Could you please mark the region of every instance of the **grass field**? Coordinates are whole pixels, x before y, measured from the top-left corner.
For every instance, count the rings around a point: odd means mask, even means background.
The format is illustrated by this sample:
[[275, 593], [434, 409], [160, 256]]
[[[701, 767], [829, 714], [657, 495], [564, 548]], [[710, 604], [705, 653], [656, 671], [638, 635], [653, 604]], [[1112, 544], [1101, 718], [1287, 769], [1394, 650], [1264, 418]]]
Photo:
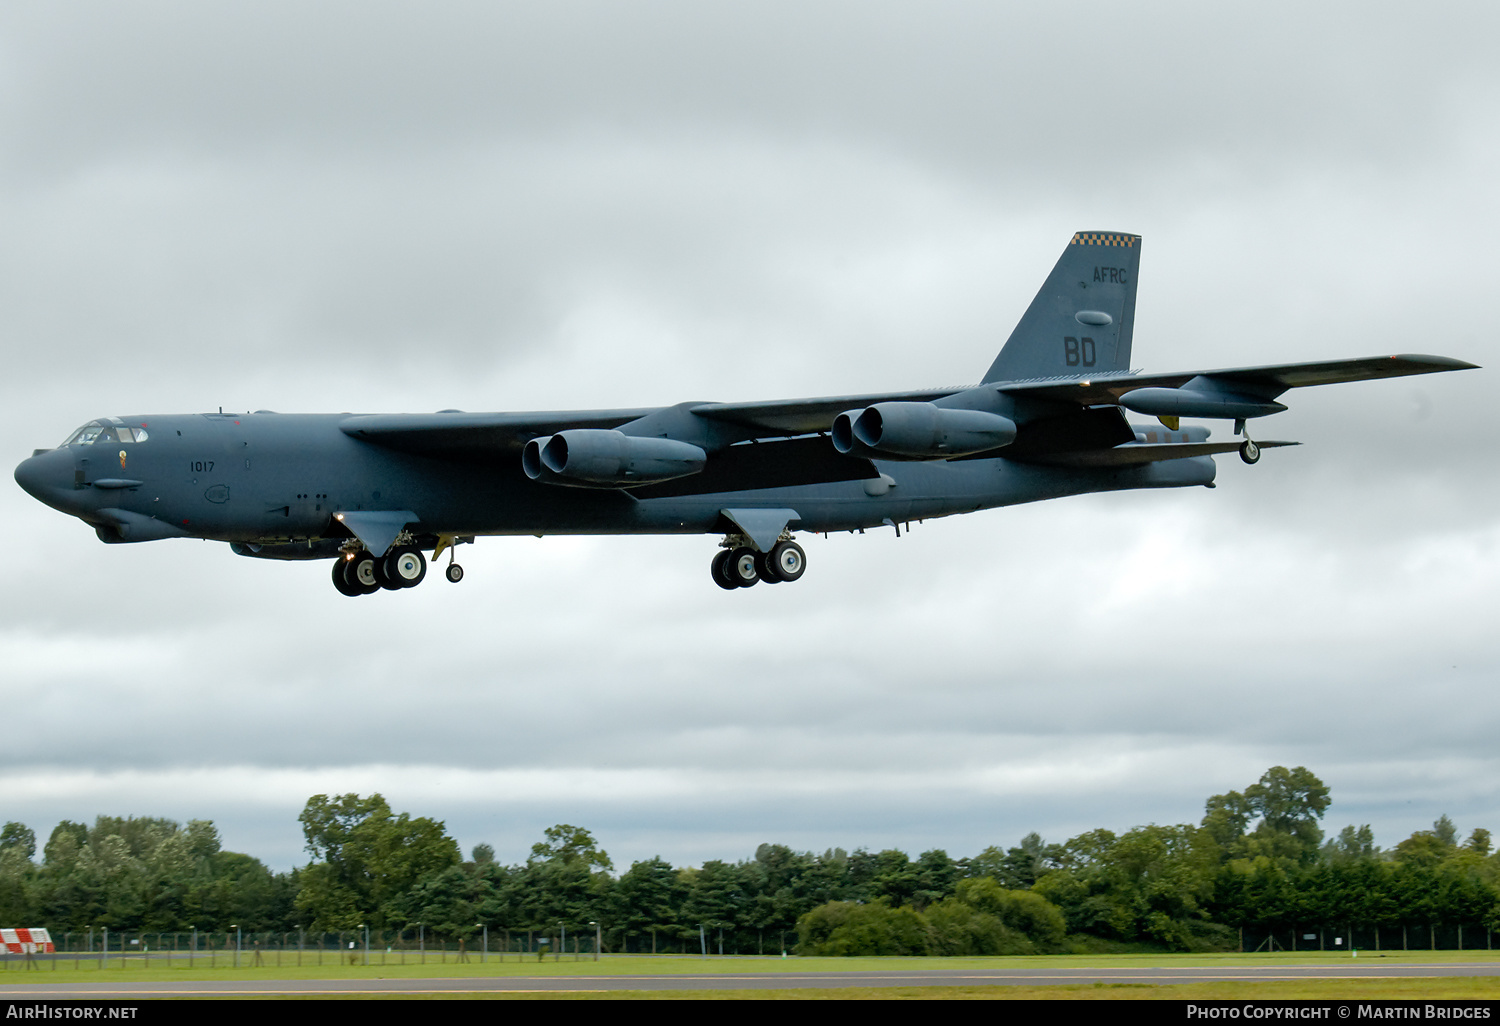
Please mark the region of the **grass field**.
[[[96, 957], [41, 959], [29, 970], [18, 956], [8, 956], [0, 966], [0, 985], [45, 987], [65, 983], [134, 983], [243, 980], [322, 980], [337, 992], [339, 982], [373, 978], [417, 980], [542, 977], [575, 979], [579, 989], [565, 992], [491, 993], [458, 992], [411, 995], [430, 998], [479, 997], [494, 999], [535, 998], [763, 999], [991, 999], [1358, 1000], [1412, 1000], [1423, 999], [1500, 1000], [1500, 955], [1485, 951], [1363, 953], [1358, 959], [1335, 953], [1070, 956], [983, 958], [836, 958], [605, 956], [600, 960], [498, 959], [438, 962], [435, 955], [425, 965], [408, 956], [405, 966], [374, 951], [367, 966], [362, 952], [353, 953], [355, 964], [295, 965], [295, 953], [288, 953], [277, 967], [274, 954], [255, 967], [242, 955], [242, 968], [227, 967], [221, 954], [217, 968], [197, 957], [191, 970], [184, 956], [167, 967], [164, 956], [111, 958], [101, 971]], [[762, 990], [740, 989], [729, 979], [722, 990], [645, 991], [588, 991], [590, 977], [682, 975], [707, 976], [785, 972], [814, 975], [855, 971], [953, 970], [1021, 975], [1038, 968], [1066, 969], [1080, 974], [1079, 981], [1040, 986], [975, 984]], [[1208, 967], [1223, 969], [1310, 965], [1359, 967], [1363, 972], [1386, 967], [1414, 968], [1426, 964], [1493, 964], [1495, 974], [1482, 977], [1384, 977], [1283, 981], [1197, 982], [1163, 985], [1088, 980], [1089, 973], [1146, 968]], [[360, 996], [346, 992], [327, 995], [345, 998]]]

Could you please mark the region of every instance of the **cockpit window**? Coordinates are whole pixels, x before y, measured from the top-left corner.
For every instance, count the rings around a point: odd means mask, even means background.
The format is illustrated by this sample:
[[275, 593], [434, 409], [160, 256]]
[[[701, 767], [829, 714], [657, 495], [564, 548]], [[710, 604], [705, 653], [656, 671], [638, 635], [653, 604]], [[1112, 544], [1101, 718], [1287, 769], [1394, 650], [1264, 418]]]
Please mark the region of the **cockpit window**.
[[100, 420], [89, 423], [77, 430], [63, 443], [65, 446], [93, 444], [97, 442], [112, 443], [122, 442], [129, 443], [146, 441], [148, 436], [147, 431], [143, 428], [133, 428]]
[[100, 433], [107, 427], [104, 423], [92, 422], [77, 430], [65, 441], [64, 446], [91, 444], [98, 440]]

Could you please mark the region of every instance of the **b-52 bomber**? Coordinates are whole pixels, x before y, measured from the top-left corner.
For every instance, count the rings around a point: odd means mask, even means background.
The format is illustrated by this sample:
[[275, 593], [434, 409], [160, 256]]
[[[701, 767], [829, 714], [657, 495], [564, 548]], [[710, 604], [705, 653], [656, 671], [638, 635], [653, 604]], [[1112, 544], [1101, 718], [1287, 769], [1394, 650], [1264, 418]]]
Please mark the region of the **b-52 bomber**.
[[[1076, 233], [979, 385], [881, 394], [568, 412], [290, 415], [269, 412], [120, 417], [90, 421], [54, 450], [38, 450], [14, 471], [18, 483], [39, 500], [88, 523], [104, 543], [126, 543], [185, 537], [226, 541], [239, 555], [273, 559], [330, 559], [334, 586], [348, 597], [415, 586], [446, 550], [448, 581], [463, 579], [453, 548], [487, 534], [722, 534], [712, 579], [725, 590], [802, 578], [807, 559], [793, 532], [856, 531], [1064, 496], [1114, 490], [1214, 485], [1214, 455], [1235, 452], [1252, 465], [1266, 448], [1297, 443], [1251, 440], [1247, 422], [1287, 409], [1277, 399], [1291, 388], [1473, 368], [1468, 362], [1436, 356], [1406, 355], [1162, 374], [1129, 370], [1141, 237], [1115, 232]], [[1232, 420], [1235, 441], [1209, 441], [1210, 431], [1180, 418]], [[1131, 424], [1125, 411], [1156, 418], [1156, 423]]]

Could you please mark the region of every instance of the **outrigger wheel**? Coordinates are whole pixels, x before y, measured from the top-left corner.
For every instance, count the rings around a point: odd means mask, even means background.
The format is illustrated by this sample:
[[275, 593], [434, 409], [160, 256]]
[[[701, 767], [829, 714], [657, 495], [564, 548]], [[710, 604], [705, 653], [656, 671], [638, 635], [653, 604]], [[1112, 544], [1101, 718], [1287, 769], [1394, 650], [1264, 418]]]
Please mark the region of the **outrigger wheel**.
[[1245, 442], [1240, 446], [1239, 453], [1240, 457], [1244, 463], [1252, 465], [1258, 462], [1261, 456], [1260, 448], [1254, 441], [1247, 438]]
[[463, 579], [464, 571], [460, 564], [450, 563], [446, 568], [444, 572], [447, 580], [452, 583], [458, 583]]

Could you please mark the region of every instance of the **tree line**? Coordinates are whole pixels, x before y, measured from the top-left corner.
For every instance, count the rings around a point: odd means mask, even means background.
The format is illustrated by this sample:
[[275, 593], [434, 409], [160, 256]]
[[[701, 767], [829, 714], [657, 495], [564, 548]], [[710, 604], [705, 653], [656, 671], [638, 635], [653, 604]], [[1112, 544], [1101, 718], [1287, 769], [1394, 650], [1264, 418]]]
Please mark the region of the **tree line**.
[[1326, 927], [1351, 934], [1365, 947], [1417, 935], [1421, 946], [1451, 946], [1453, 930], [1466, 946], [1484, 946], [1500, 923], [1500, 859], [1482, 827], [1462, 838], [1446, 815], [1387, 850], [1376, 848], [1369, 826], [1349, 826], [1326, 840], [1320, 823], [1330, 803], [1327, 787], [1305, 768], [1274, 767], [1246, 789], [1209, 797], [1199, 824], [1145, 825], [1121, 834], [1100, 828], [1056, 844], [1030, 833], [1017, 844], [956, 859], [936, 848], [913, 858], [898, 850], [806, 852], [764, 843], [747, 860], [675, 867], [660, 857], [638, 861], [620, 873], [588, 830], [564, 823], [547, 829], [523, 864], [501, 864], [483, 843], [466, 860], [440, 820], [394, 813], [381, 795], [313, 795], [300, 816], [310, 861], [290, 873], [274, 873], [250, 855], [223, 850], [213, 822], [100, 816], [92, 826], [65, 821], [55, 827], [39, 854], [33, 831], [13, 821], [0, 830], [0, 923], [66, 931], [183, 932], [188, 930], [333, 933], [368, 927], [386, 936], [408, 930], [472, 943], [478, 934], [599, 936], [606, 951], [779, 952], [818, 954], [995, 954], [1150, 947], [1177, 950], [1230, 949], [1250, 938], [1281, 948]]

